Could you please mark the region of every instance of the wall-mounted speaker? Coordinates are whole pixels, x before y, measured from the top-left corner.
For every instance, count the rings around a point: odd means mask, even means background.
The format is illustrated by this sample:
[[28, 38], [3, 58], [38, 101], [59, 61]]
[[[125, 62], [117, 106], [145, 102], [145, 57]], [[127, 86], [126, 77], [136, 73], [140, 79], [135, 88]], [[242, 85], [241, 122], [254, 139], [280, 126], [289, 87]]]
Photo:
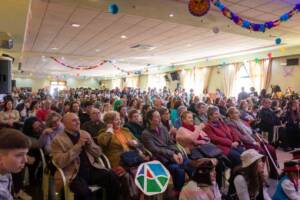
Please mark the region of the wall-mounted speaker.
[[288, 58], [290, 59], [286, 59], [286, 66], [298, 66], [299, 64], [299, 58]]
[[12, 59], [8, 57], [0, 57], [0, 94], [7, 94], [11, 93], [11, 84], [12, 86], [11, 77], [11, 71]]

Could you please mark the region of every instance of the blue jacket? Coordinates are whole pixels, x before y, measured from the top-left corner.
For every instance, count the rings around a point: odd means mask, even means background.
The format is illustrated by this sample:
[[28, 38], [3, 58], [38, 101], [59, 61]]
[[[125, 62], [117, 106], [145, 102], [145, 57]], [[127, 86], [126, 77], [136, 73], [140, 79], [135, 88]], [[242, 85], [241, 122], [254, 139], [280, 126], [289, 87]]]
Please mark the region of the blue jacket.
[[276, 190], [272, 198], [272, 200], [289, 200], [288, 196], [285, 193], [282, 187], [283, 180], [284, 181], [288, 179], [288, 178], [289, 177], [285, 176], [281, 178], [276, 188]]

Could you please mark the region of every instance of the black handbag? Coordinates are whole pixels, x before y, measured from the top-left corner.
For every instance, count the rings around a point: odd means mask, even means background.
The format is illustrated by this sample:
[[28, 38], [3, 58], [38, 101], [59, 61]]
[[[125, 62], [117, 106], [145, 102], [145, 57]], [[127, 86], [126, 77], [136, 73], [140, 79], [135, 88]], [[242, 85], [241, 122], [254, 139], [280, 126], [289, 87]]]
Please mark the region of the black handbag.
[[222, 149], [221, 151], [218, 147], [211, 143], [207, 143], [209, 144], [203, 144], [198, 146], [193, 149], [192, 150], [190, 158], [194, 160], [202, 158], [217, 158], [222, 156], [223, 154]]
[[130, 151], [129, 151], [122, 153], [120, 157], [122, 166], [127, 167], [135, 167], [139, 165], [144, 162], [144, 158], [140, 155], [138, 151], [134, 150]]

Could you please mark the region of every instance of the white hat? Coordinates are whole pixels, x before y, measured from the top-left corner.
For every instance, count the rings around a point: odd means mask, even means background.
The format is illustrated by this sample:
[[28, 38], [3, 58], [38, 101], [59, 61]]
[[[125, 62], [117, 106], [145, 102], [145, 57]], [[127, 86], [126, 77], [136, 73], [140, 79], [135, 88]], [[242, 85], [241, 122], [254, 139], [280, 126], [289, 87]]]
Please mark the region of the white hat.
[[244, 151], [241, 155], [240, 157], [242, 162], [242, 168], [245, 168], [249, 166], [256, 161], [262, 158], [263, 157], [265, 156], [261, 154], [260, 154], [255, 150], [254, 149], [251, 149]]

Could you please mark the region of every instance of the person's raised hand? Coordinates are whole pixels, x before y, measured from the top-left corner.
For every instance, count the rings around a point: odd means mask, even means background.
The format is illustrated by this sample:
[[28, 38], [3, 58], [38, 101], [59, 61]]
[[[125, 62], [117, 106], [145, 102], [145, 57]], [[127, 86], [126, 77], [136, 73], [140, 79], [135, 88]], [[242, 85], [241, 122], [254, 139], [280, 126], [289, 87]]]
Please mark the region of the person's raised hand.
[[239, 144], [238, 142], [233, 142], [232, 145], [232, 147], [237, 148]]

